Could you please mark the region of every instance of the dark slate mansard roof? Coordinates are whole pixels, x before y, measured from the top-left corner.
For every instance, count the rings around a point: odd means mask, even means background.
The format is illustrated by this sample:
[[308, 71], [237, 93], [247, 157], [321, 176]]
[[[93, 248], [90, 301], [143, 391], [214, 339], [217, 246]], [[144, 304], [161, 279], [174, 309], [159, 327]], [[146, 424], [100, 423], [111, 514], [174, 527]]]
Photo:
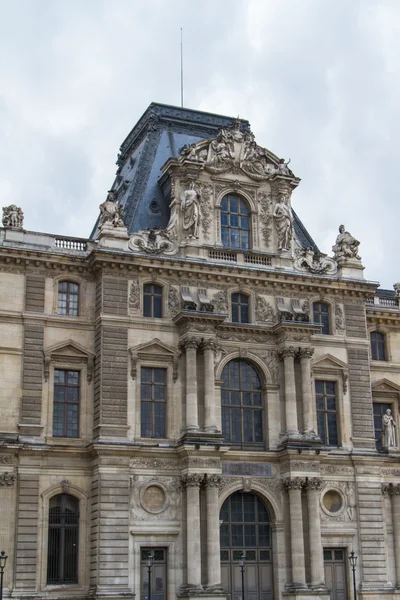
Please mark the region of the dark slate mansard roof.
[[[165, 228], [169, 219], [169, 208], [170, 198], [164, 197], [161, 187], [158, 183], [162, 176], [161, 167], [169, 158], [178, 156], [183, 147], [211, 137], [215, 137], [221, 127], [231, 127], [237, 119], [230, 117], [183, 108], [155, 103], [151, 103], [148, 108], [122, 144], [117, 162], [118, 168], [115, 180], [112, 187], [117, 193], [118, 202], [124, 206], [124, 220], [129, 233], [153, 227]], [[293, 210], [295, 234], [301, 245], [318, 251], [317, 246]], [[241, 119], [241, 130], [250, 130], [250, 125], [247, 120]], [[97, 221], [90, 237], [95, 238], [97, 234]]]

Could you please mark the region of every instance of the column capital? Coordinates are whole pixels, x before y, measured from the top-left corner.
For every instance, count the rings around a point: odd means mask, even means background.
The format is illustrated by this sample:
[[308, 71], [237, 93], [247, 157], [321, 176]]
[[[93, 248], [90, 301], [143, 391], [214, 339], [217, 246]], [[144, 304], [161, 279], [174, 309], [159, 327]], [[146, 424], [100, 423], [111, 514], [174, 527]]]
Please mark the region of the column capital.
[[389, 494], [392, 496], [396, 496], [400, 495], [400, 484], [389, 483]]
[[296, 355], [298, 350], [295, 346], [289, 346], [279, 349], [277, 352], [278, 357], [282, 360], [287, 357], [290, 357], [295, 358]]
[[203, 482], [204, 478], [205, 477], [201, 474], [196, 473], [193, 473], [189, 474], [183, 475], [181, 479], [182, 483], [186, 488], [191, 487], [196, 487], [200, 488]]
[[200, 346], [199, 345], [200, 341], [197, 338], [193, 337], [189, 337], [191, 338], [186, 338], [182, 340], [180, 340], [179, 344], [179, 348], [182, 349], [186, 350], [191, 348], [196, 349]]
[[206, 338], [201, 341], [200, 347], [204, 350], [212, 350], [214, 353], [219, 347], [216, 340], [212, 338]]
[[302, 490], [306, 483], [306, 478], [296, 477], [288, 477], [284, 479], [283, 478], [282, 484], [284, 488], [288, 492], [292, 490]]
[[312, 477], [314, 478], [307, 478], [304, 486], [306, 490], [315, 491], [321, 491], [323, 484], [324, 483], [322, 479], [317, 477]]
[[300, 347], [298, 351], [298, 355], [300, 359], [308, 359], [310, 360], [314, 354], [314, 348], [310, 347]]
[[207, 487], [220, 487], [222, 480], [222, 479], [221, 475], [215, 474], [207, 474], [203, 480], [203, 484]]

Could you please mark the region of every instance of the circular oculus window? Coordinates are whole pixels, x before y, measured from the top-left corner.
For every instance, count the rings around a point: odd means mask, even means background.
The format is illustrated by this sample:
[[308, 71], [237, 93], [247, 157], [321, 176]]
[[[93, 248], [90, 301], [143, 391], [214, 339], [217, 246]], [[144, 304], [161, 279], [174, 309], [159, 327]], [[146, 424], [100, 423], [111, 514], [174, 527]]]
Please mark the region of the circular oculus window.
[[159, 513], [163, 511], [167, 508], [167, 494], [165, 489], [158, 484], [150, 483], [142, 488], [140, 492], [140, 500], [143, 508], [148, 512], [155, 514]]
[[324, 509], [328, 514], [336, 515], [343, 509], [344, 505], [343, 498], [339, 491], [333, 489], [329, 489], [331, 490], [326, 491], [322, 499], [322, 505]]

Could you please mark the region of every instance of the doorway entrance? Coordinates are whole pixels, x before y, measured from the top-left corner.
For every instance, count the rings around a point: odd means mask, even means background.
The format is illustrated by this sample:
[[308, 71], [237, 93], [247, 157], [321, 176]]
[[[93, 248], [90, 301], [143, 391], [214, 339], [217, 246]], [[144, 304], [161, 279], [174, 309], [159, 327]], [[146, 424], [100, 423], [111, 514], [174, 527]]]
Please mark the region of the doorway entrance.
[[148, 600], [148, 570], [146, 562], [150, 552], [154, 556], [151, 571], [151, 600], [167, 600], [167, 548], [147, 548], [141, 547], [141, 600]]
[[220, 521], [222, 521], [220, 532], [221, 562], [221, 578], [223, 588], [229, 592], [227, 600], [242, 600], [241, 570], [239, 562], [243, 552], [246, 556], [245, 561], [244, 584], [246, 600], [273, 600], [272, 540], [269, 510], [255, 493], [236, 492], [226, 499], [220, 511]]
[[346, 561], [345, 563], [346, 551], [342, 548], [326, 548], [324, 551], [324, 559], [325, 581], [327, 587], [331, 594], [331, 600], [347, 600], [348, 598], [347, 592]]

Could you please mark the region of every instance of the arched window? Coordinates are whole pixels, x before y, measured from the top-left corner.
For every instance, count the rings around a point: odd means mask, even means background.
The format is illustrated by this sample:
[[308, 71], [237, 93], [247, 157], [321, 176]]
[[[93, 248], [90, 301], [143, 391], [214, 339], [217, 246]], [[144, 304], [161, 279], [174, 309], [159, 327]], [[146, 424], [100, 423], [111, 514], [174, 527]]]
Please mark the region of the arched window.
[[263, 433], [262, 418], [263, 414], [262, 401], [262, 387], [260, 378], [255, 368], [249, 362], [238, 359], [230, 361], [224, 368], [222, 375], [222, 396], [221, 400], [222, 410], [222, 428], [225, 441], [235, 444], [243, 445], [263, 443]]
[[249, 323], [249, 299], [247, 295], [240, 293], [234, 293], [231, 297], [232, 322], [237, 323]]
[[370, 333], [371, 355], [373, 360], [386, 361], [385, 343], [385, 336], [379, 332], [375, 331]]
[[59, 494], [50, 499], [49, 506], [48, 552], [47, 571], [47, 584], [71, 584], [78, 583], [78, 550], [79, 528], [79, 501], [74, 497], [68, 494]]
[[58, 285], [58, 314], [63, 315], [74, 316], [78, 316], [79, 312], [79, 285], [70, 281], [61, 281]]
[[313, 322], [322, 325], [321, 332], [316, 333], [328, 334], [327, 335], [331, 333], [330, 328], [330, 324], [329, 305], [325, 303], [321, 302], [314, 302], [313, 305]]
[[246, 563], [249, 570], [244, 582], [245, 588], [245, 598], [258, 598], [271, 599], [273, 595], [272, 542], [271, 519], [268, 509], [257, 495], [253, 493], [235, 492], [224, 501], [220, 513], [220, 545], [222, 586], [231, 593], [232, 598], [241, 597], [240, 581], [241, 577], [239, 562], [242, 554], [246, 553]]
[[143, 313], [145, 317], [162, 318], [162, 301], [163, 291], [161, 286], [156, 284], [145, 284], [143, 288]]
[[221, 206], [221, 235], [223, 247], [233, 249], [249, 250], [250, 246], [250, 213], [248, 205], [243, 199], [238, 196], [233, 194], [229, 194], [222, 199]]

